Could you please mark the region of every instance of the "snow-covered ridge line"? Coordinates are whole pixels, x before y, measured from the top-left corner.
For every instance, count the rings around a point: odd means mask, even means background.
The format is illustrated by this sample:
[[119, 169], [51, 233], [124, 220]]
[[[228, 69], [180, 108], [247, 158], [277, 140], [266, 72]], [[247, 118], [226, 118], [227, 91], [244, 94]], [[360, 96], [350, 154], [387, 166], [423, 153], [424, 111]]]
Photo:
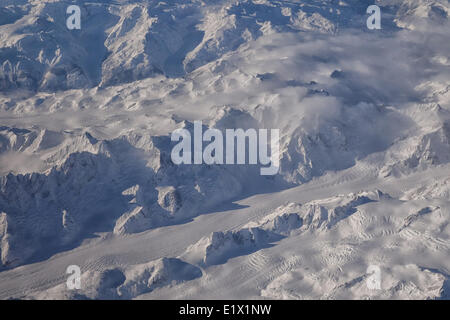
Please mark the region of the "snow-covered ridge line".
[[[34, 173], [23, 175], [9, 174], [1, 178], [1, 191], [0, 198], [2, 218], [2, 265], [15, 266], [27, 261], [40, 260], [48, 254], [76, 245], [90, 234], [101, 230], [119, 234], [136, 233], [161, 226], [185, 221], [242, 195], [262, 192], [261, 186], [267, 185], [267, 191], [275, 191], [295, 184], [304, 183], [330, 170], [339, 170], [353, 166], [359, 150], [350, 146], [343, 135], [343, 144], [332, 143], [338, 134], [351, 136], [351, 132], [341, 133], [346, 127], [332, 122], [326, 124], [316, 136], [309, 134], [302, 128], [291, 128], [291, 133], [283, 135], [280, 173], [273, 178], [260, 177], [258, 168], [248, 165], [227, 166], [223, 165], [175, 165], [170, 158], [172, 142], [168, 136], [156, 136], [144, 135], [133, 132], [112, 140], [99, 140], [87, 132], [76, 135], [59, 133], [47, 130], [24, 130], [2, 126], [0, 133], [3, 138], [3, 153], [28, 153], [43, 157], [43, 161], [53, 165], [44, 173]], [[433, 128], [416, 137], [417, 145], [409, 143], [408, 153], [398, 149], [399, 143], [381, 152], [370, 152], [365, 164], [357, 164], [383, 176], [404, 174], [419, 169], [449, 163], [450, 143], [446, 113], [439, 109], [437, 113], [437, 129]], [[246, 111], [225, 107], [218, 110], [209, 125], [222, 130], [228, 127], [259, 127], [259, 121]], [[382, 166], [371, 164], [371, 159], [381, 156], [395, 160]], [[193, 124], [188, 121], [173, 120], [174, 125], [193, 131]], [[31, 243], [27, 244], [22, 234], [32, 234]], [[343, 162], [342, 150], [349, 153], [348, 163]], [[48, 248], [48, 238], [54, 238], [57, 245]], [[91, 224], [92, 220], [104, 221], [100, 224]], [[381, 111], [374, 110], [375, 116]], [[324, 210], [316, 208], [319, 213]]]
[[[6, 2], [0, 14], [0, 90], [26, 89], [44, 91], [64, 90], [97, 86], [104, 87], [164, 74], [169, 77], [180, 77], [235, 50], [240, 46], [270, 33], [300, 31], [334, 33], [343, 28], [357, 27], [361, 30], [365, 25], [365, 9], [374, 1], [341, 1], [317, 0], [305, 2], [299, 1], [215, 1], [179, 0], [166, 2], [136, 1], [86, 3], [82, 5], [82, 30], [67, 30], [65, 23], [65, 11], [67, 6], [64, 2], [45, 1], [22, 3]], [[415, 3], [404, 1], [391, 1], [386, 4], [385, 14], [390, 17], [398, 9], [400, 13], [397, 24], [407, 27], [429, 10], [430, 19], [445, 20], [449, 9], [438, 1]], [[377, 4], [384, 6], [383, 0]], [[393, 22], [386, 29], [394, 26]]]
[[190, 246], [181, 257], [202, 266], [206, 266], [225, 263], [231, 258], [244, 254], [248, 254], [269, 246], [273, 243], [294, 234], [298, 235], [304, 232], [324, 232], [336, 225], [339, 221], [347, 218], [356, 212], [358, 206], [385, 198], [389, 198], [389, 195], [383, 194], [380, 190], [369, 192], [360, 192], [356, 194], [342, 195], [327, 199], [309, 202], [304, 204], [292, 203], [277, 208], [274, 212], [259, 220], [249, 223], [238, 230], [223, 232], [214, 232], [210, 236], [202, 238], [195, 244]]

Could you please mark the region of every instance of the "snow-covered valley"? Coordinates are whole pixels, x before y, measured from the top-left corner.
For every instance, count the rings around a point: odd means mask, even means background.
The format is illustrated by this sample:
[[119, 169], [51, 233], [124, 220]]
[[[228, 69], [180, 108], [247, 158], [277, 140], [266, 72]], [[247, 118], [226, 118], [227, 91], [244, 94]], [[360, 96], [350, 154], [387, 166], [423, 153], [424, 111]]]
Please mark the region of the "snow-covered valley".
[[[450, 41], [449, 2], [445, 0], [376, 0], [382, 11], [382, 30], [367, 30], [365, 9], [375, 1], [296, 0], [292, 1], [246, 0], [94, 1], [81, 4], [82, 30], [66, 29], [66, 3], [55, 1], [1, 1], [0, 12], [0, 299], [362, 299], [450, 299]], [[280, 133], [280, 168], [275, 176], [261, 176], [258, 165], [175, 165], [171, 159], [171, 133], [178, 128], [193, 132], [194, 120], [224, 132], [228, 129], [278, 129]], [[81, 267], [81, 290], [68, 290], [66, 269], [72, 264]], [[380, 289], [368, 288], [368, 266], [380, 267]]]

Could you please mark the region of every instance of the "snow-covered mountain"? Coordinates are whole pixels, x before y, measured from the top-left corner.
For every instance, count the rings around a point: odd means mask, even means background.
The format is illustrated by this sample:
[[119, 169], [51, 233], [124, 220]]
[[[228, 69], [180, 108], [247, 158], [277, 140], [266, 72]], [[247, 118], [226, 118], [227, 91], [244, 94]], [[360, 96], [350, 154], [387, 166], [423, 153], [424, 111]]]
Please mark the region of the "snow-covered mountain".
[[[0, 298], [81, 299], [182, 298], [445, 298], [449, 298], [450, 202], [450, 79], [449, 2], [445, 0], [380, 0], [382, 30], [366, 29], [367, 9], [374, 1], [348, 0], [278, 0], [170, 0], [165, 2], [149, 0], [81, 1], [81, 31], [66, 28], [68, 2], [54, 1], [2, 0], [0, 10]], [[174, 143], [169, 135], [176, 129], [185, 129], [193, 134], [195, 120], [201, 120], [205, 129], [280, 129], [280, 167], [276, 176], [261, 176], [258, 165], [174, 165], [170, 156]], [[65, 282], [67, 265], [81, 266], [83, 289], [68, 292]], [[374, 264], [382, 269], [381, 290], [368, 290], [366, 268]]]

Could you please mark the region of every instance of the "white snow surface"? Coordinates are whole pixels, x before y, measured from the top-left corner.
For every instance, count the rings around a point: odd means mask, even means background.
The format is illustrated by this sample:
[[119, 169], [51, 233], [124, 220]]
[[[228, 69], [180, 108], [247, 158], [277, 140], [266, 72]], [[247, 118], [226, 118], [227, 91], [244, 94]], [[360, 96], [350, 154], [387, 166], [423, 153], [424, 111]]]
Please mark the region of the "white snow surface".
[[[449, 2], [445, 0], [377, 0], [383, 17], [381, 30], [366, 30], [366, 8], [375, 1], [168, 0], [163, 2], [150, 0], [89, 1], [81, 4], [82, 30], [68, 30], [65, 23], [67, 3], [53, 0], [3, 0], [0, 6], [0, 299], [450, 299], [450, 41]], [[171, 132], [179, 127], [192, 131], [195, 120], [201, 120], [206, 129], [280, 129], [280, 170], [276, 176], [261, 176], [258, 165], [175, 165], [171, 160]], [[81, 267], [81, 290], [68, 290], [66, 268], [72, 264]], [[367, 267], [378, 266], [381, 271], [381, 289], [369, 289]]]

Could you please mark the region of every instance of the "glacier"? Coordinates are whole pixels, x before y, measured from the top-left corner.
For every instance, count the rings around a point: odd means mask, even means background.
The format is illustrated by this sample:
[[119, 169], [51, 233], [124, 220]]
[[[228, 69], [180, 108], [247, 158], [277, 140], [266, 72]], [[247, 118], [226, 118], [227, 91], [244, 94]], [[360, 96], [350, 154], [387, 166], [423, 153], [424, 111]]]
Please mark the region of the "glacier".
[[[450, 78], [449, 3], [445, 0], [289, 0], [168, 0], [163, 2], [150, 0], [89, 1], [81, 3], [81, 30], [66, 29], [66, 3], [53, 0], [3, 0], [0, 6], [0, 299], [449, 299], [450, 259]], [[180, 128], [193, 134], [195, 121], [202, 121], [204, 129], [278, 129], [280, 133], [280, 168], [275, 176], [261, 176], [257, 165], [173, 164], [171, 133]], [[367, 7], [374, 3], [382, 9], [382, 30], [367, 30]], [[80, 265], [82, 289], [73, 291], [66, 289], [67, 266]], [[381, 267], [381, 290], [367, 288], [367, 267], [373, 265]]]

